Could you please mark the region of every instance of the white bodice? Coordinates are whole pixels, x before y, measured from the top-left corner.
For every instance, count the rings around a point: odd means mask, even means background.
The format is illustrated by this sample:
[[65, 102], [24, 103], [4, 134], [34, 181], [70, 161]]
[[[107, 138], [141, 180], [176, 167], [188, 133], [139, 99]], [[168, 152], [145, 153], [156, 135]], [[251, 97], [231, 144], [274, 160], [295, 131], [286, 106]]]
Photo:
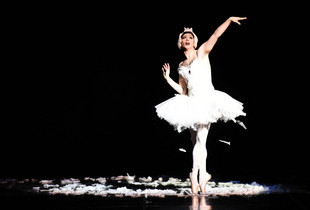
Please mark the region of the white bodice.
[[214, 90], [214, 88], [212, 82], [211, 73], [211, 69], [209, 61], [209, 59], [207, 63], [204, 63], [198, 59], [196, 59], [192, 61], [192, 63], [188, 66], [183, 66], [179, 67], [178, 72], [186, 81], [187, 82], [188, 96], [204, 96]]

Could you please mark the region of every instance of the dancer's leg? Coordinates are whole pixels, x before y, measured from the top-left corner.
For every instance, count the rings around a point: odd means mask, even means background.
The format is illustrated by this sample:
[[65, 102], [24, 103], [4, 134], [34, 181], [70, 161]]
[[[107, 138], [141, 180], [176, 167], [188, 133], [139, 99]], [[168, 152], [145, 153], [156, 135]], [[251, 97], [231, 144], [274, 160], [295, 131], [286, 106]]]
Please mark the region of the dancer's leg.
[[[193, 150], [193, 167], [192, 172], [190, 175], [190, 177], [192, 181], [192, 185], [196, 183], [198, 174], [198, 170], [199, 171], [200, 181], [199, 185], [200, 183], [201, 190], [204, 194], [205, 190], [205, 186], [207, 182], [210, 178], [210, 176], [207, 172], [206, 169], [207, 151], [206, 146], [207, 138], [211, 123], [207, 125], [200, 125], [197, 130], [195, 144]], [[193, 190], [193, 185], [192, 188]]]
[[207, 151], [206, 146], [207, 138], [210, 126], [210, 124], [206, 125], [200, 125], [197, 130], [196, 139], [195, 144], [193, 150], [193, 168], [198, 174], [198, 170], [200, 170], [200, 172], [206, 172], [206, 167]]
[[[190, 176], [192, 192], [193, 194], [197, 194], [199, 189], [198, 176], [197, 178], [198, 174], [198, 169], [200, 169], [193, 164], [193, 168], [192, 171], [189, 176]], [[191, 139], [193, 146], [195, 147], [197, 135], [197, 131], [190, 129]]]

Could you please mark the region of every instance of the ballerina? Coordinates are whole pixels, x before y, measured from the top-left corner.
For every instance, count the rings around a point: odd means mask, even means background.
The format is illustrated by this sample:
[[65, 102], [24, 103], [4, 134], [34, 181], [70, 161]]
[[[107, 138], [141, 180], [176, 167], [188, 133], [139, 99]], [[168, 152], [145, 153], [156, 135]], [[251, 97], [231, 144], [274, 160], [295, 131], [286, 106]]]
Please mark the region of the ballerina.
[[243, 111], [243, 104], [225, 93], [214, 89], [211, 77], [211, 69], [208, 55], [211, 51], [219, 38], [225, 31], [232, 21], [240, 25], [240, 20], [246, 19], [246, 17], [229, 17], [223, 24], [218, 27], [208, 40], [197, 49], [198, 38], [191, 28], [184, 28], [184, 30], [179, 36], [178, 43], [178, 47], [184, 52], [186, 59], [180, 63], [178, 68], [179, 78], [178, 83], [171, 79], [170, 74], [170, 67], [169, 63], [165, 63], [162, 68], [163, 75], [167, 82], [178, 94], [171, 98], [155, 106], [157, 114], [160, 118], [165, 120], [175, 128], [179, 132], [189, 128], [191, 134], [191, 138], [193, 145], [193, 166], [192, 171], [189, 175], [191, 182], [192, 193], [197, 194], [199, 190], [204, 194], [206, 191], [206, 184], [211, 179], [211, 175], [207, 172], [206, 167], [207, 152], [206, 145], [207, 138], [211, 123], [217, 122], [218, 120], [239, 122], [235, 118], [239, 116], [243, 116], [247, 115]]

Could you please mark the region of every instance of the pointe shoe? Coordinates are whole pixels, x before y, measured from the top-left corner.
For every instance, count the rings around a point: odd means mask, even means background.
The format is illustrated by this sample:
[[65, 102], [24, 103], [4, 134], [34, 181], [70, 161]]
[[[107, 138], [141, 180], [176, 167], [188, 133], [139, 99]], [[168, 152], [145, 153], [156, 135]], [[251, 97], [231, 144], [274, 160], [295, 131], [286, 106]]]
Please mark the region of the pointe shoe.
[[199, 186], [197, 179], [197, 176], [193, 176], [192, 172], [191, 174], [190, 172], [189, 176], [191, 183], [191, 187], [193, 195], [194, 194], [198, 194]]
[[199, 177], [199, 185], [202, 193], [205, 194], [206, 190], [206, 186], [207, 182], [211, 179], [211, 175], [208, 173], [201, 173]]

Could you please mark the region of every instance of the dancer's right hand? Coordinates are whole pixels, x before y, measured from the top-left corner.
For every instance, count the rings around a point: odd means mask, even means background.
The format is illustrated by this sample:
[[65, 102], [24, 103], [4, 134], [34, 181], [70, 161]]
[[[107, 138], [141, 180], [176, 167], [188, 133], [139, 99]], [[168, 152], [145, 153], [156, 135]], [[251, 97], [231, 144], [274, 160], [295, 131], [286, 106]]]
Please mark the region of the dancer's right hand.
[[164, 78], [167, 80], [170, 76], [170, 67], [169, 63], [165, 63], [162, 68]]

